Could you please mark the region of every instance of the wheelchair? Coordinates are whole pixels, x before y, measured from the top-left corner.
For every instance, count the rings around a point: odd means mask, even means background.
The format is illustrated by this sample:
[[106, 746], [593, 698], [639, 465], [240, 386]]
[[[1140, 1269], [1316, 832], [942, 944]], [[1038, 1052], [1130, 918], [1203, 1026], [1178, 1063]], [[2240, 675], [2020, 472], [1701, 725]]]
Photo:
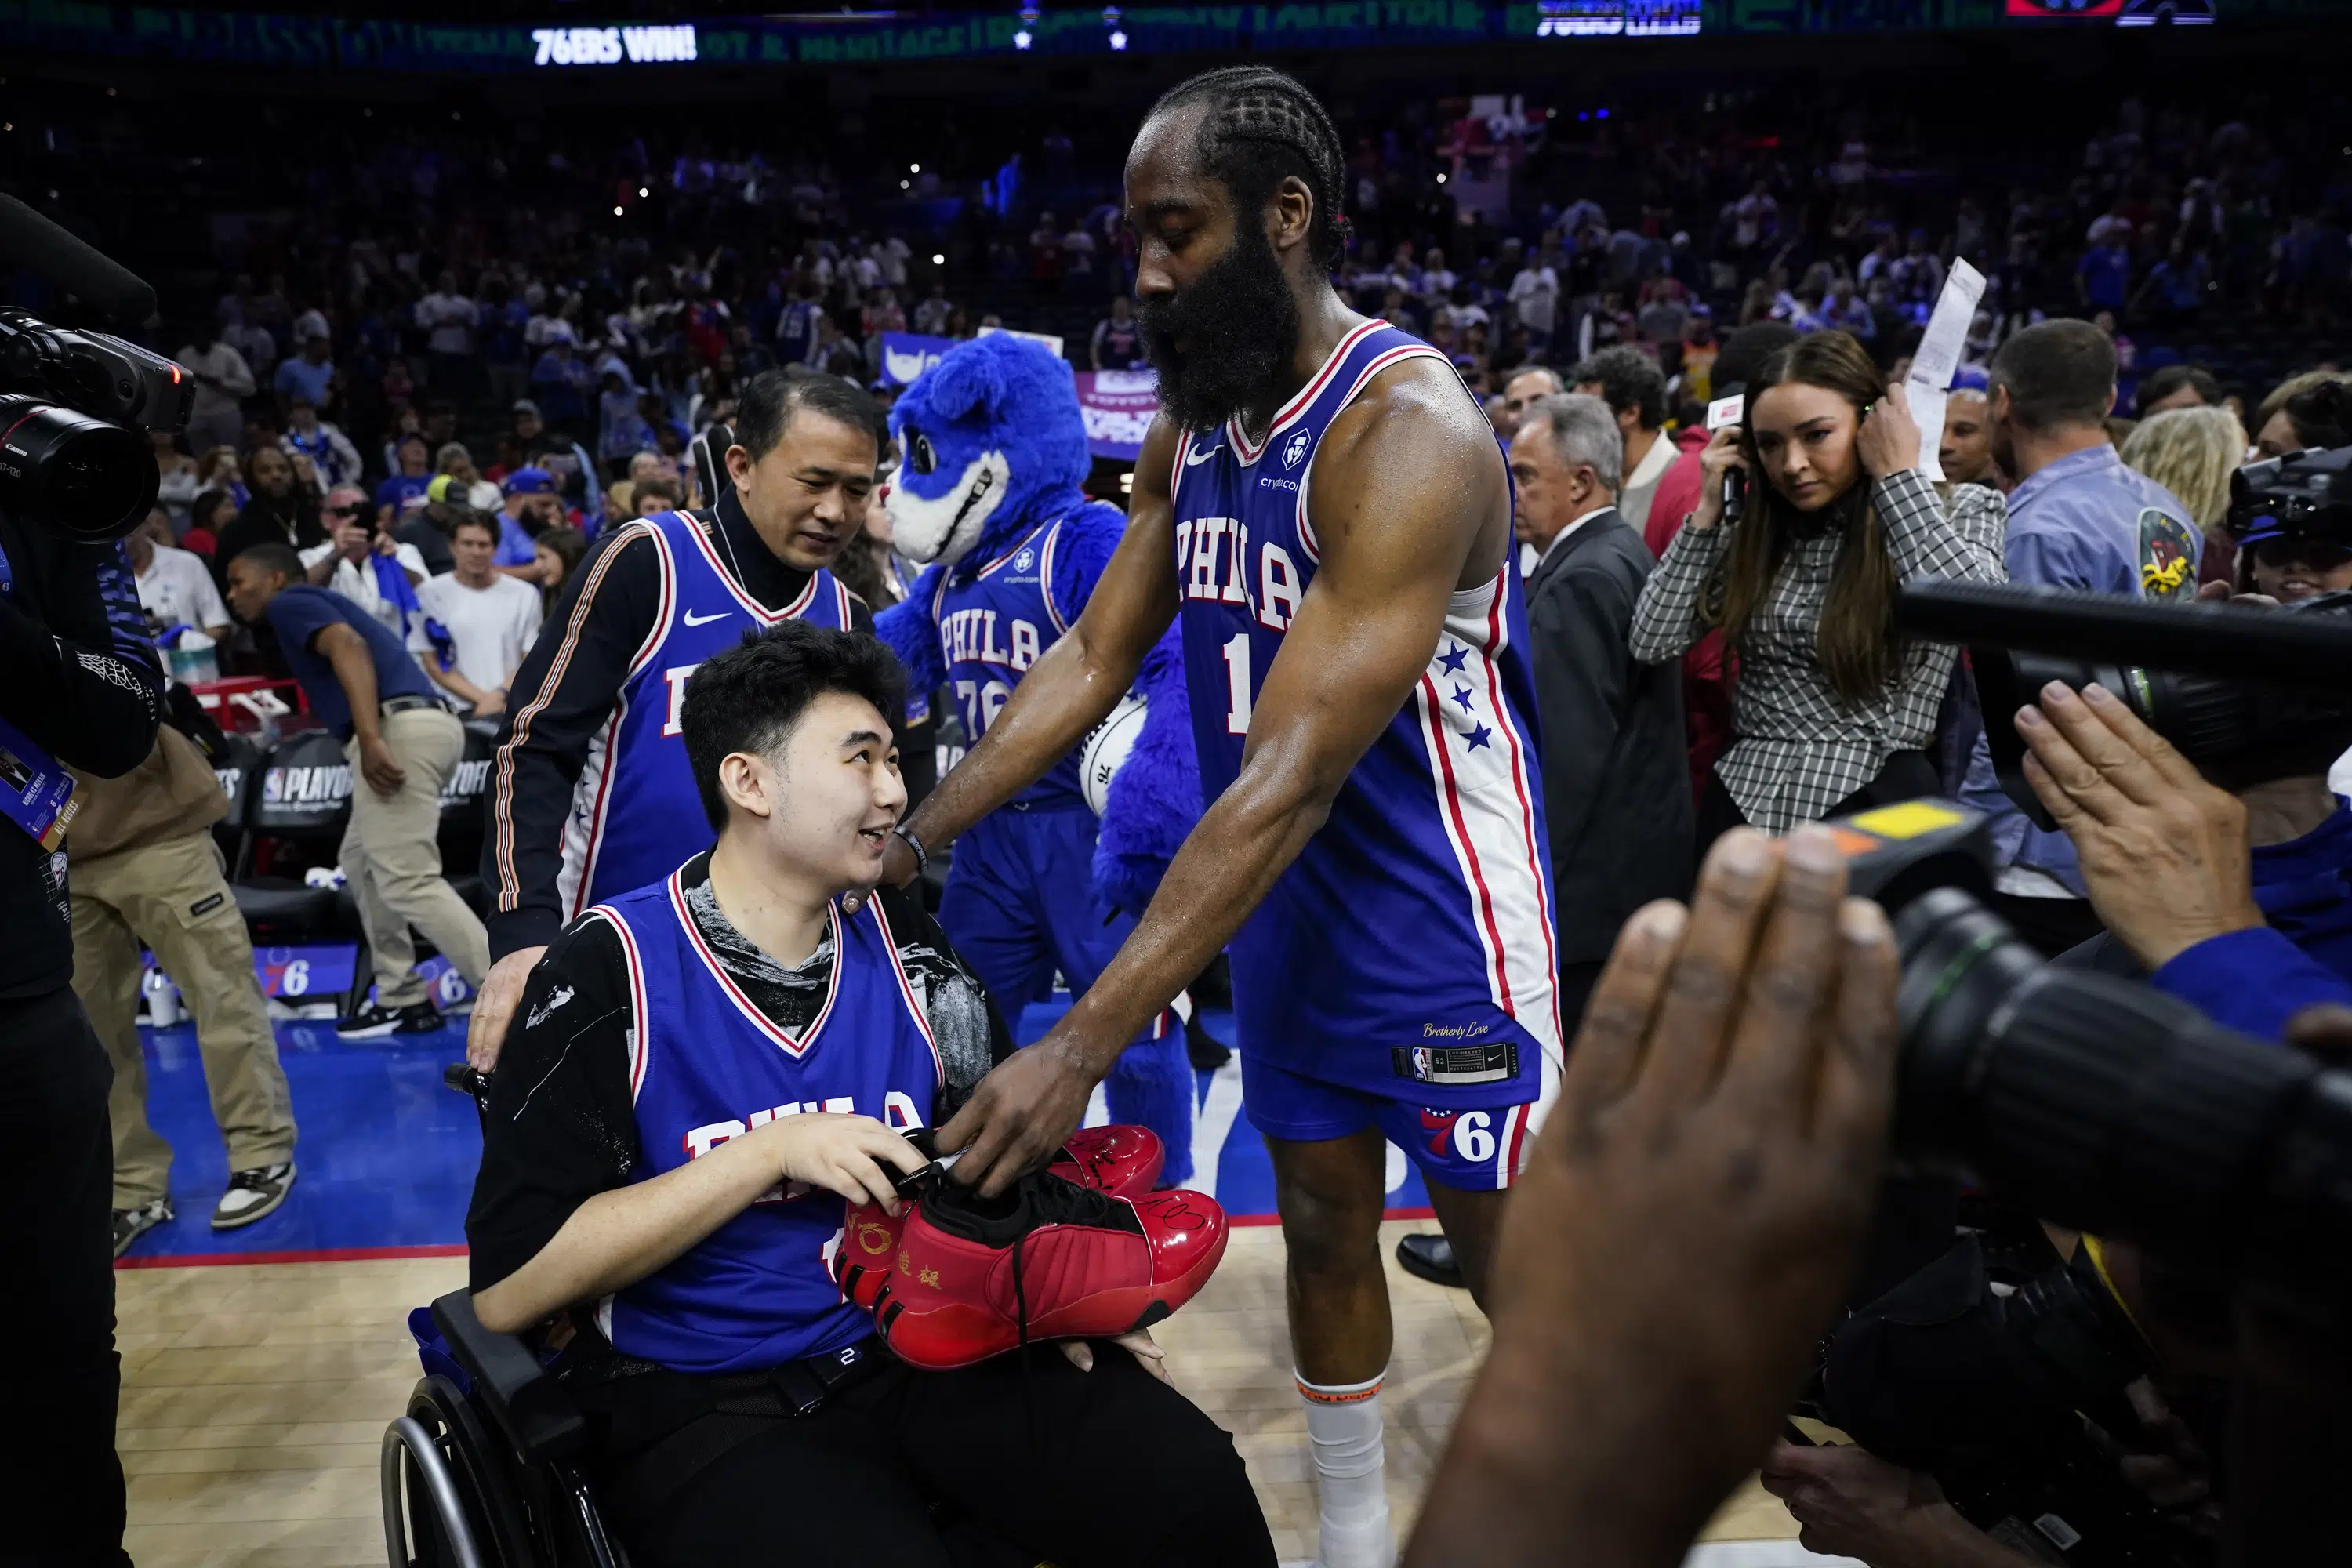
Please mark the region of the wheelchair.
[[628, 1555], [605, 1526], [579, 1461], [587, 1441], [586, 1422], [567, 1391], [520, 1338], [486, 1330], [474, 1312], [469, 1291], [459, 1289], [411, 1315], [426, 1373], [412, 1392], [404, 1413], [387, 1426], [381, 1450], [379, 1483], [390, 1568], [627, 1568]]
[[[629, 1555], [605, 1526], [580, 1461], [588, 1441], [587, 1422], [568, 1391], [520, 1337], [487, 1330], [475, 1313], [469, 1290], [461, 1289], [410, 1313], [409, 1323], [425, 1373], [409, 1396], [405, 1413], [387, 1426], [380, 1453], [381, 1499], [389, 1568], [627, 1568]], [[485, 1107], [488, 1079], [461, 1061], [444, 1069], [444, 1084]]]

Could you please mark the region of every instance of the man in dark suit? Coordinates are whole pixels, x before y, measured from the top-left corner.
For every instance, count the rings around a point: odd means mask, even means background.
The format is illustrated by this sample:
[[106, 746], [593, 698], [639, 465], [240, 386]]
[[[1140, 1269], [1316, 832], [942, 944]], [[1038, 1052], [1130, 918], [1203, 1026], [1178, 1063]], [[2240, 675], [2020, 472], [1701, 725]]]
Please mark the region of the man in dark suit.
[[[1558, 393], [1528, 402], [1510, 446], [1517, 537], [1536, 555], [1528, 592], [1546, 802], [1553, 867], [1562, 1037], [1572, 1039], [1590, 994], [1625, 919], [1649, 900], [1689, 896], [1694, 876], [1694, 820], [1678, 663], [1647, 667], [1632, 658], [1627, 641], [1633, 610], [1656, 559], [1612, 504], [1622, 473], [1623, 437], [1608, 405], [1596, 395]], [[1400, 1265], [1422, 1278], [1454, 1286], [1463, 1282], [1450, 1246], [1441, 1234], [1401, 1237], [1397, 1249]]]
[[1621, 479], [1622, 443], [1617, 421], [1601, 398], [1563, 394], [1530, 403], [1510, 449], [1519, 537], [1541, 553], [1529, 580], [1528, 601], [1555, 894], [1563, 1036], [1572, 1037], [1587, 997], [1626, 917], [1650, 900], [1687, 897], [1693, 879], [1694, 829], [1678, 673], [1670, 666], [1644, 667], [1628, 652], [1628, 631], [1633, 607], [1655, 563], [1641, 535], [1612, 505]]

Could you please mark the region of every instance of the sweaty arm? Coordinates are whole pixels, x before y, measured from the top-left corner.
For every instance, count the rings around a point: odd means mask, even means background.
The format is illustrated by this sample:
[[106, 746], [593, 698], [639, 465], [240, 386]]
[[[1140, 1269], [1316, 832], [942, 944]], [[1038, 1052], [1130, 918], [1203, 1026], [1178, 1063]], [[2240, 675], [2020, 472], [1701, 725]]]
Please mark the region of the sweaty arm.
[[1466, 578], [1485, 580], [1499, 568], [1507, 542], [1508, 492], [1492, 437], [1450, 372], [1411, 360], [1388, 370], [1328, 427], [1316, 458], [1308, 515], [1321, 546], [1321, 563], [1255, 700], [1239, 776], [1208, 808], [1174, 858], [1144, 917], [1098, 981], [1074, 1006], [1070, 1022], [1099, 1069], [1223, 947], [1322, 825], [1349, 773], [1406, 700], [1434, 653], [1451, 595]]
[[1180, 432], [1162, 418], [1154, 420], [1138, 458], [1128, 529], [1077, 621], [1023, 677], [985, 734], [906, 821], [907, 829], [929, 849], [948, 843], [1044, 774], [1111, 711], [1133, 683], [1147, 653], [1173, 619], [1178, 603], [1171, 474]]

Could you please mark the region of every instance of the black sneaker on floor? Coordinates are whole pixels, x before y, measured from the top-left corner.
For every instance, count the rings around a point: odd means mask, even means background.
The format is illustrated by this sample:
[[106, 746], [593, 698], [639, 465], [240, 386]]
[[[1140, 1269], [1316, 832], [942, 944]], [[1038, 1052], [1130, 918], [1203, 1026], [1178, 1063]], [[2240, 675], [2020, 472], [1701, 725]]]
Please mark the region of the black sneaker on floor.
[[1196, 1013], [1184, 1022], [1188, 1062], [1194, 1069], [1213, 1071], [1222, 1067], [1231, 1058], [1231, 1050], [1208, 1031]]
[[285, 1201], [298, 1175], [294, 1163], [289, 1161], [233, 1173], [226, 1188], [211, 1217], [211, 1227], [217, 1231], [237, 1228], [255, 1222], [270, 1214]]
[[113, 1257], [121, 1258], [141, 1237], [158, 1226], [171, 1222], [176, 1217], [168, 1199], [160, 1199], [145, 1205], [130, 1209], [116, 1209], [111, 1212]]
[[1402, 1237], [1395, 1249], [1398, 1261], [1408, 1272], [1431, 1282], [1452, 1288], [1466, 1288], [1466, 1282], [1451, 1242], [1442, 1234], [1421, 1233]]
[[334, 1027], [338, 1037], [345, 1039], [383, 1037], [395, 1033], [405, 1034], [430, 1032], [442, 1026], [442, 1014], [429, 1000], [402, 1007], [393, 1008], [373, 1001], [353, 1014], [337, 1019]]

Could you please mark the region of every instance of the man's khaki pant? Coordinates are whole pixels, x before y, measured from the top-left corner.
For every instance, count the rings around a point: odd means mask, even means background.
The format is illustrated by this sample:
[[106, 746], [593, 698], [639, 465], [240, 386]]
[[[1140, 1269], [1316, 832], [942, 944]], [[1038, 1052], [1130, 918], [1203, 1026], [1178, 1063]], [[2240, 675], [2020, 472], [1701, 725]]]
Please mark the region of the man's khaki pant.
[[352, 816], [338, 856], [372, 951], [377, 1002], [398, 1008], [428, 999], [426, 984], [415, 973], [415, 952], [410, 927], [422, 931], [471, 984], [478, 987], [489, 966], [485, 926], [443, 877], [437, 840], [441, 791], [463, 755], [464, 731], [458, 719], [442, 708], [417, 708], [394, 712], [382, 719], [383, 736], [406, 775], [402, 789], [389, 799], [378, 794], [363, 776], [356, 737], [346, 743], [345, 754], [352, 770]]
[[68, 878], [75, 953], [74, 987], [113, 1066], [109, 1108], [112, 1130], [114, 1208], [134, 1208], [167, 1196], [173, 1150], [148, 1122], [145, 1110], [146, 1070], [135, 1018], [142, 975], [142, 942], [177, 986], [194, 1020], [207, 1089], [233, 1172], [289, 1160], [297, 1138], [288, 1089], [255, 971], [250, 940], [224, 876], [220, 854], [209, 833], [201, 831], [118, 854], [70, 862]]

